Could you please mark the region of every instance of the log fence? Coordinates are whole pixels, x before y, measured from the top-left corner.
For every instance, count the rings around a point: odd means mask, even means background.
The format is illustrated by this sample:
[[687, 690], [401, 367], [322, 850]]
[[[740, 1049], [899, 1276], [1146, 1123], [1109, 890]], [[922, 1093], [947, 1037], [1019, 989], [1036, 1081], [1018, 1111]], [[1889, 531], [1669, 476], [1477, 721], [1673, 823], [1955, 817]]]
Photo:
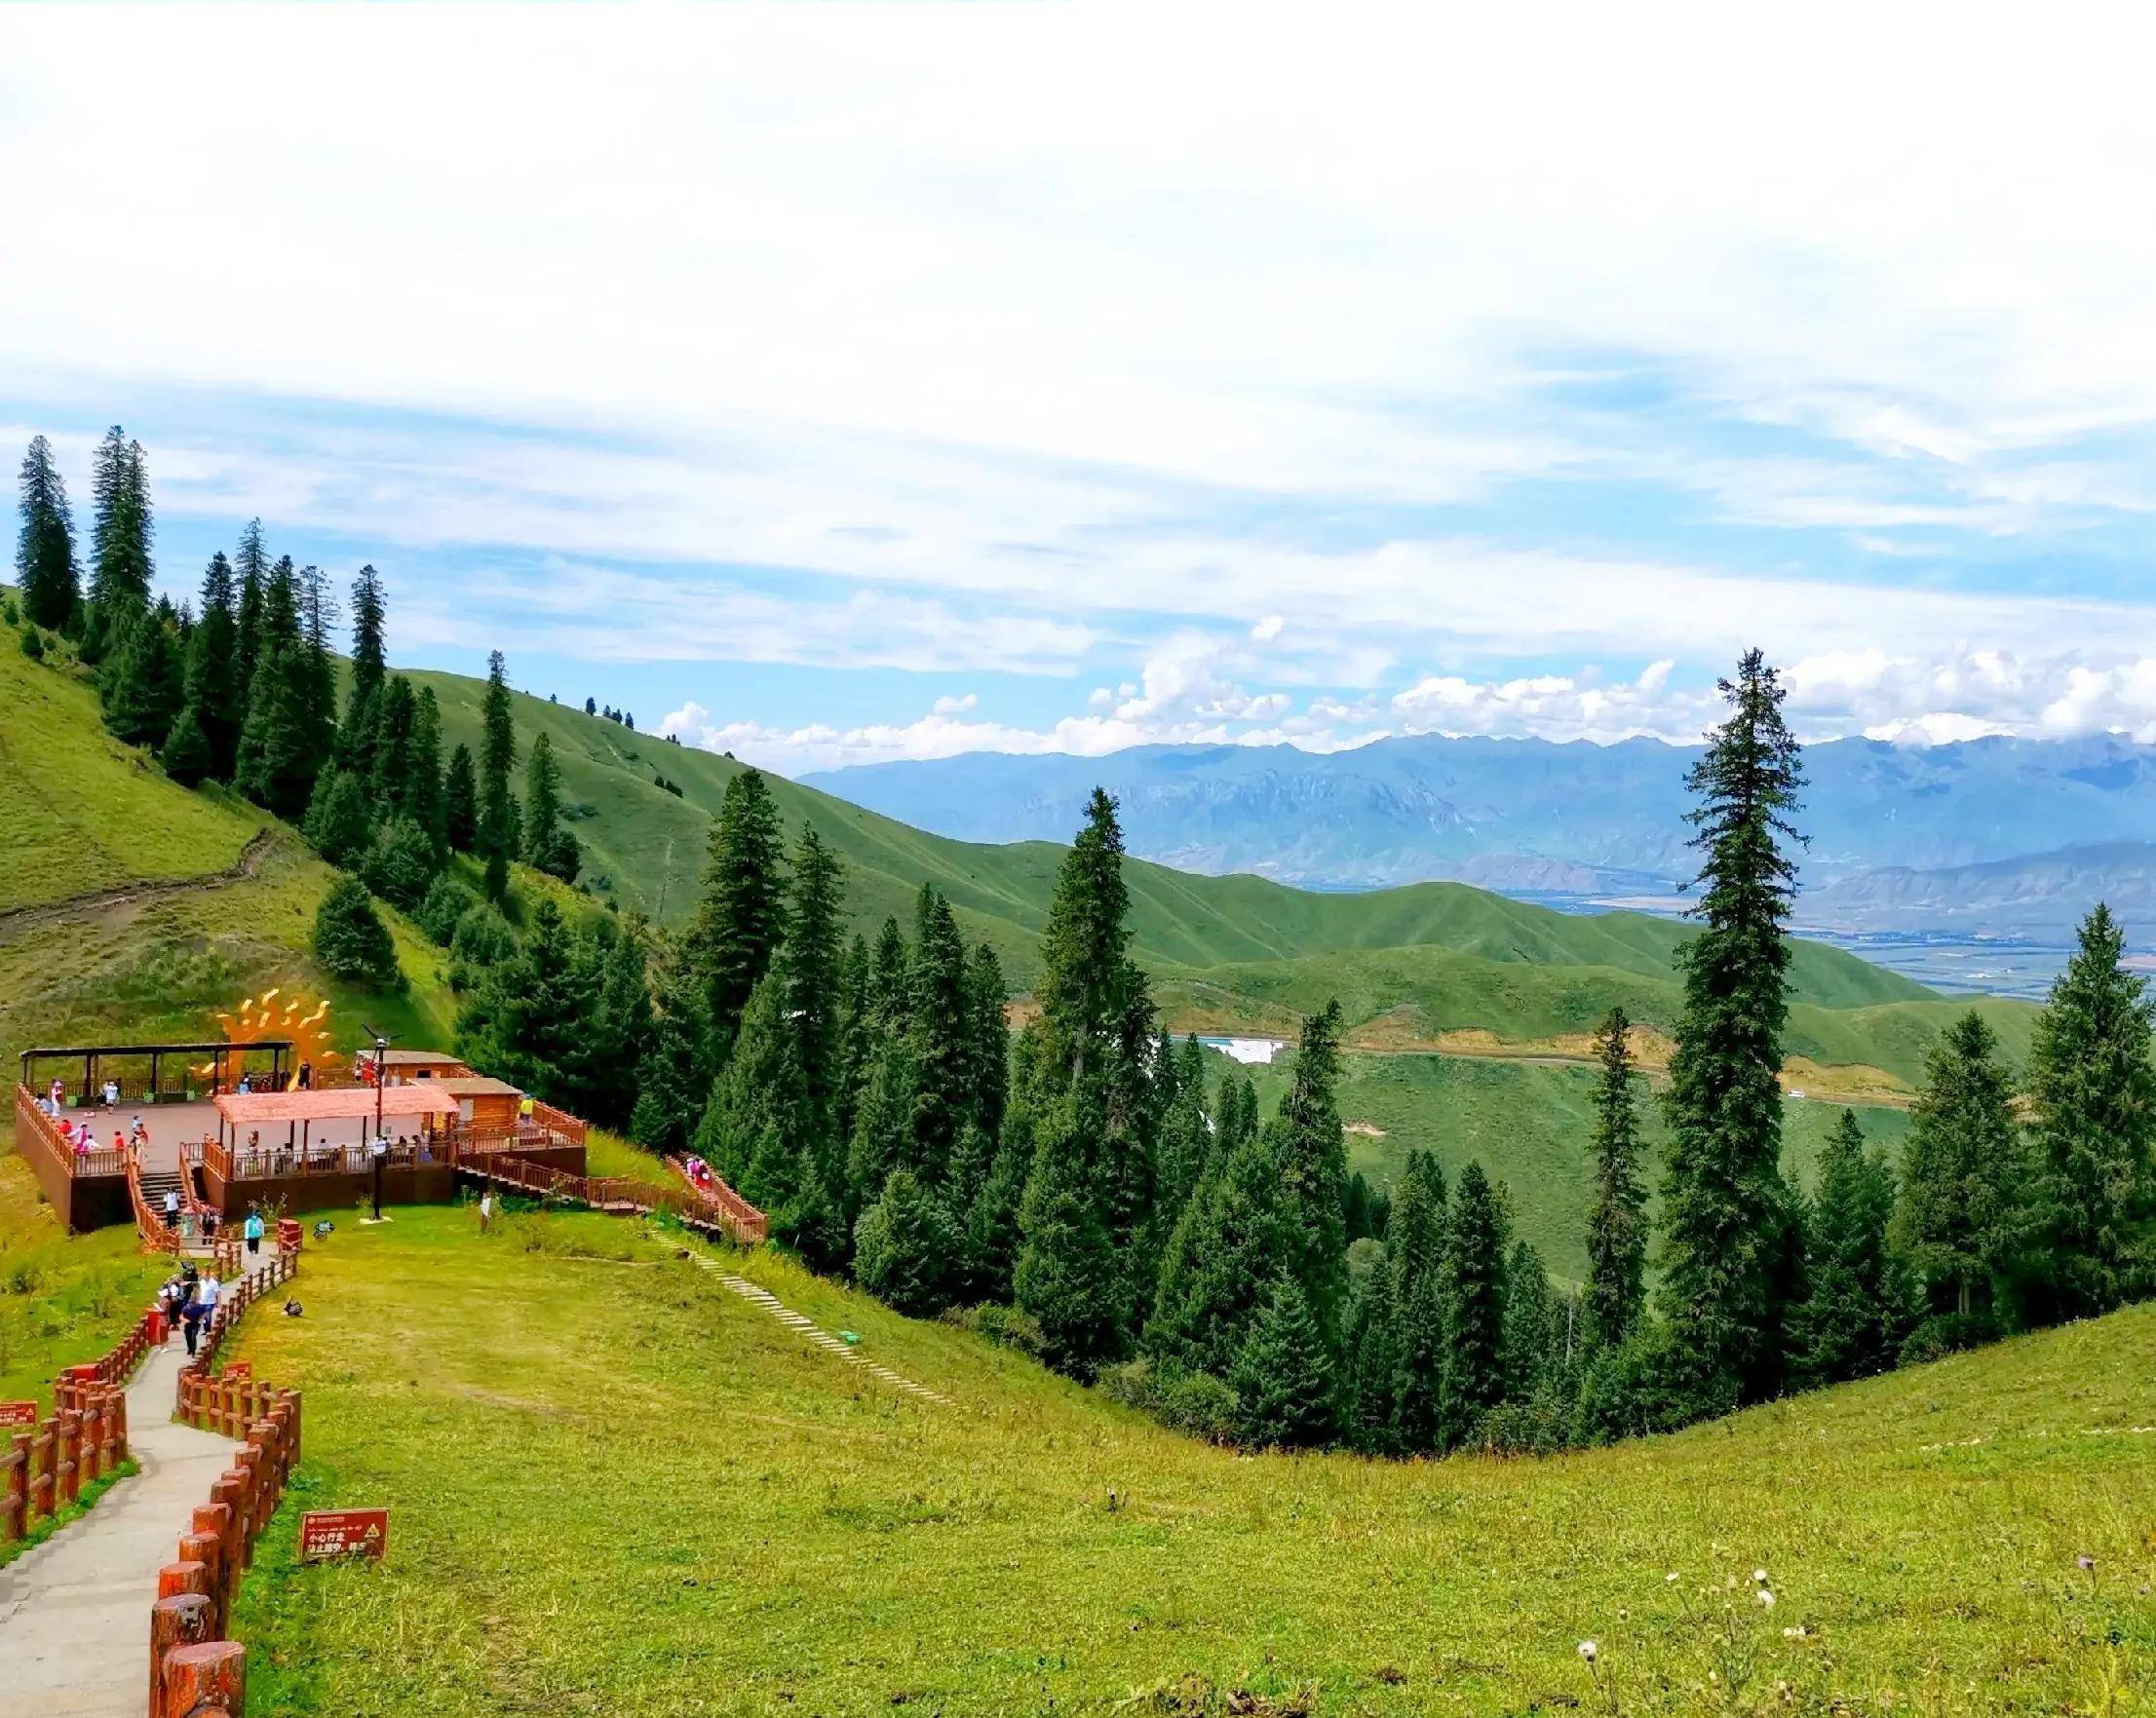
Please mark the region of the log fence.
[[483, 1167], [460, 1163], [463, 1171], [520, 1191], [585, 1204], [593, 1209], [624, 1214], [651, 1214], [664, 1211], [692, 1226], [720, 1231], [738, 1242], [751, 1245], [767, 1239], [768, 1217], [721, 1181], [705, 1188], [688, 1179], [684, 1170], [682, 1186], [665, 1187], [632, 1178], [579, 1176], [504, 1152], [488, 1157]]
[[0, 1546], [24, 1538], [37, 1523], [79, 1500], [83, 1488], [116, 1470], [129, 1456], [125, 1384], [160, 1334], [159, 1314], [151, 1308], [102, 1356], [65, 1369], [54, 1383], [54, 1411], [30, 1429], [12, 1432], [0, 1466]]

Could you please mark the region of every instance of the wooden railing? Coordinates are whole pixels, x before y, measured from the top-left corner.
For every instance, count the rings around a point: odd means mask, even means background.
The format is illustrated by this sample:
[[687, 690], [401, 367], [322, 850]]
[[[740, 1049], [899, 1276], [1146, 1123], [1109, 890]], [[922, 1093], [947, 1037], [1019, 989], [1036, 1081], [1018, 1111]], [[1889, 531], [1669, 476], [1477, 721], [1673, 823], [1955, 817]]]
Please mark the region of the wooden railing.
[[150, 1718], [234, 1718], [245, 1709], [246, 1647], [230, 1637], [232, 1605], [255, 1544], [277, 1509], [302, 1449], [301, 1393], [250, 1380], [227, 1382], [191, 1368], [181, 1373], [179, 1419], [238, 1440], [233, 1466], [212, 1484], [209, 1502], [194, 1507], [186, 1531], [178, 1537], [175, 1560], [161, 1568], [151, 1615]]
[[534, 1099], [532, 1119], [539, 1127], [556, 1135], [567, 1143], [581, 1146], [587, 1142], [588, 1126], [583, 1120], [546, 1103]]
[[37, 1520], [77, 1500], [82, 1488], [113, 1470], [129, 1456], [125, 1384], [160, 1334], [157, 1312], [150, 1308], [96, 1360], [66, 1368], [54, 1383], [55, 1411], [32, 1430], [12, 1434], [9, 1450], [0, 1454], [0, 1545], [22, 1538]]
[[663, 1210], [694, 1226], [717, 1229], [742, 1244], [756, 1244], [768, 1238], [768, 1218], [721, 1181], [711, 1191], [688, 1184], [678, 1187], [664, 1187], [631, 1178], [578, 1176], [503, 1152], [485, 1161], [483, 1166], [460, 1164], [460, 1168], [519, 1190], [585, 1204], [595, 1209], [647, 1214]]
[[95, 1148], [84, 1153], [59, 1135], [58, 1124], [46, 1112], [35, 1093], [17, 1083], [15, 1112], [15, 1139], [19, 1152], [26, 1147], [44, 1154], [68, 1176], [117, 1175], [124, 1171], [124, 1153], [108, 1148]]
[[239, 1442], [232, 1464], [212, 1486], [209, 1503], [195, 1506], [173, 1561], [161, 1568], [152, 1611], [148, 1711], [151, 1718], [236, 1718], [245, 1708], [246, 1648], [230, 1638], [232, 1605], [254, 1545], [271, 1520], [301, 1453], [301, 1393], [212, 1371], [223, 1339], [251, 1305], [289, 1280], [298, 1268], [298, 1224], [280, 1223], [277, 1254], [268, 1268], [239, 1282], [204, 1333], [197, 1355], [177, 1375], [174, 1417], [202, 1431], [220, 1433]]
[[718, 1212], [721, 1224], [738, 1239], [765, 1240], [768, 1233], [768, 1217], [722, 1179], [709, 1174], [709, 1183], [697, 1181], [681, 1158], [669, 1156], [666, 1161], [680, 1179], [689, 1196]]

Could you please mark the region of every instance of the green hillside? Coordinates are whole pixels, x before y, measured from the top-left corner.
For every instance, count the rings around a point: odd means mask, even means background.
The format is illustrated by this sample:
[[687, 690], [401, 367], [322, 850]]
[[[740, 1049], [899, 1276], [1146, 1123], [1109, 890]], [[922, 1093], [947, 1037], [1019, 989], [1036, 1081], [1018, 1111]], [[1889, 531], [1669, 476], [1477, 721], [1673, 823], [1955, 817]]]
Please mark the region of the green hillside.
[[0, 1063], [14, 1079], [16, 1054], [32, 1044], [199, 1038], [213, 1031], [210, 1012], [276, 983], [329, 997], [334, 1017], [355, 1025], [363, 1013], [412, 1042], [446, 1040], [454, 1021], [437, 949], [386, 908], [409, 988], [400, 997], [361, 993], [327, 977], [309, 951], [314, 914], [334, 874], [292, 832], [233, 795], [186, 790], [168, 781], [143, 755], [105, 737], [92, 687], [64, 671], [29, 663], [0, 628], [0, 827], [23, 836], [0, 873]]
[[[951, 1326], [909, 1321], [767, 1253], [724, 1260], [826, 1329], [858, 1332], [863, 1355], [951, 1398], [927, 1404], [844, 1364], [628, 1223], [593, 1216], [512, 1218], [482, 1241], [467, 1211], [411, 1209], [379, 1231], [348, 1226], [304, 1256], [305, 1318], [246, 1324], [236, 1353], [306, 1394], [306, 1463], [285, 1508], [388, 1506], [392, 1546], [381, 1567], [294, 1566], [290, 1519], [273, 1525], [245, 1585], [236, 1628], [250, 1646], [250, 1709], [298, 1714], [720, 1713], [1480, 1714], [1505, 1712], [2135, 1712], [2156, 1696], [2149, 1423], [2156, 1415], [2156, 1307], [2143, 1307], [1626, 1446], [1547, 1459], [1373, 1462], [1343, 1454], [1248, 1456], [1195, 1442]], [[1776, 1605], [1754, 1602], [1753, 1570], [1767, 1570]]]
[[[1523, 1039], [1584, 1028], [1620, 999], [1654, 1025], [1674, 1019], [1673, 954], [1688, 934], [1682, 925], [1638, 914], [1568, 915], [1444, 882], [1360, 895], [1308, 893], [1249, 876], [1203, 877], [1134, 859], [1126, 864], [1136, 954], [1173, 997], [1209, 985], [1261, 1005], [1282, 997], [1298, 1010], [1318, 991], [1334, 985], [1352, 1021], [1372, 1017], [1433, 987], [1452, 986], [1445, 1018]], [[729, 780], [745, 766], [527, 695], [513, 699], [521, 746], [546, 730], [562, 765], [565, 796], [585, 812], [572, 826], [587, 850], [586, 877], [614, 898], [677, 924], [691, 911], [709, 827]], [[1017, 982], [1028, 981], [1062, 848], [1046, 842], [988, 847], [936, 837], [775, 777], [771, 788], [791, 826], [808, 821], [847, 861], [850, 911], [866, 931], [893, 913], [905, 923], [921, 882], [931, 881], [950, 898], [969, 934], [995, 945]], [[1925, 987], [1825, 944], [1796, 943], [1793, 974], [1800, 997], [1824, 1010], [1939, 1002]], [[460, 675], [416, 674], [437, 690], [447, 744], [479, 744], [482, 683]], [[683, 790], [678, 798], [656, 784], [662, 775]], [[1576, 968], [1558, 980], [1537, 974]]]

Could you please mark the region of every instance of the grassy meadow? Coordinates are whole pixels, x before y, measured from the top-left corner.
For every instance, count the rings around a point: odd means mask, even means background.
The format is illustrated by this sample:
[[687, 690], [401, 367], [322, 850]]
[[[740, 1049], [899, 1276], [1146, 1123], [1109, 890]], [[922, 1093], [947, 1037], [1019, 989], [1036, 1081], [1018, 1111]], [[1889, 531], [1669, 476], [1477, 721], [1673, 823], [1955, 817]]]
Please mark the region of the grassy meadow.
[[[951, 1326], [905, 1320], [767, 1252], [729, 1262], [827, 1328], [858, 1331], [867, 1355], [956, 1398], [948, 1409], [920, 1403], [833, 1359], [675, 1256], [676, 1240], [600, 1216], [513, 1216], [482, 1241], [468, 1210], [423, 1209], [308, 1249], [300, 1286], [306, 1317], [251, 1320], [237, 1352], [307, 1393], [307, 1462], [245, 1588], [237, 1629], [250, 1644], [250, 1713], [370, 1715], [945, 1712], [1381, 1713], [1835, 1711], [2128, 1713], [2156, 1696], [2156, 1307], [2146, 1307], [1631, 1446], [1554, 1459], [1379, 1464], [1345, 1455], [1242, 1456], [1184, 1439]], [[294, 1567], [289, 1548], [298, 1508], [388, 1505], [391, 1555], [383, 1567]], [[1751, 1596], [1761, 1566], [1777, 1597], [1771, 1612]]]
[[140, 1253], [133, 1227], [114, 1228], [69, 1240], [48, 1203], [27, 1164], [13, 1156], [0, 1157], [0, 1400], [37, 1400], [41, 1413], [51, 1410], [53, 1380], [62, 1367], [96, 1358], [118, 1339], [152, 1299], [165, 1271], [161, 1261]]

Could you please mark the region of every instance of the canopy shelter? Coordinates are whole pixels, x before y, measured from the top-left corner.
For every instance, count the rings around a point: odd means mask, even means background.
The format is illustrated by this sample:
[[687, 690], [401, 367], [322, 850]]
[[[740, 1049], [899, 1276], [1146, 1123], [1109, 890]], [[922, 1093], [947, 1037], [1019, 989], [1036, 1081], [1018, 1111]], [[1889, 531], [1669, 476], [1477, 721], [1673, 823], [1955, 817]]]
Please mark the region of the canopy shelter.
[[[264, 1072], [258, 1063], [250, 1068], [248, 1056], [265, 1054], [271, 1059], [265, 1082], [272, 1087], [285, 1084], [285, 1056], [293, 1048], [290, 1040], [266, 1039], [248, 1042], [173, 1043], [30, 1049], [20, 1053], [22, 1086], [40, 1093], [48, 1077], [42, 1064], [81, 1061], [80, 1102], [88, 1106], [99, 1095], [108, 1060], [122, 1064], [114, 1083], [121, 1086], [125, 1101], [153, 1100], [161, 1094], [184, 1094], [194, 1058], [207, 1058], [210, 1064], [210, 1085], [218, 1089], [236, 1086], [245, 1073], [263, 1080]], [[168, 1087], [167, 1057], [179, 1057], [180, 1087]], [[145, 1057], [149, 1066], [146, 1080], [134, 1071]]]
[[372, 1134], [378, 1115], [383, 1131], [401, 1131], [414, 1124], [433, 1134], [440, 1120], [453, 1121], [459, 1113], [457, 1099], [428, 1084], [404, 1087], [360, 1088], [248, 1093], [224, 1092], [216, 1097], [220, 1142], [240, 1142], [249, 1134], [280, 1124], [288, 1126], [288, 1144], [304, 1145], [311, 1134], [327, 1138], [329, 1124], [350, 1123], [356, 1130], [353, 1137], [363, 1144]]

